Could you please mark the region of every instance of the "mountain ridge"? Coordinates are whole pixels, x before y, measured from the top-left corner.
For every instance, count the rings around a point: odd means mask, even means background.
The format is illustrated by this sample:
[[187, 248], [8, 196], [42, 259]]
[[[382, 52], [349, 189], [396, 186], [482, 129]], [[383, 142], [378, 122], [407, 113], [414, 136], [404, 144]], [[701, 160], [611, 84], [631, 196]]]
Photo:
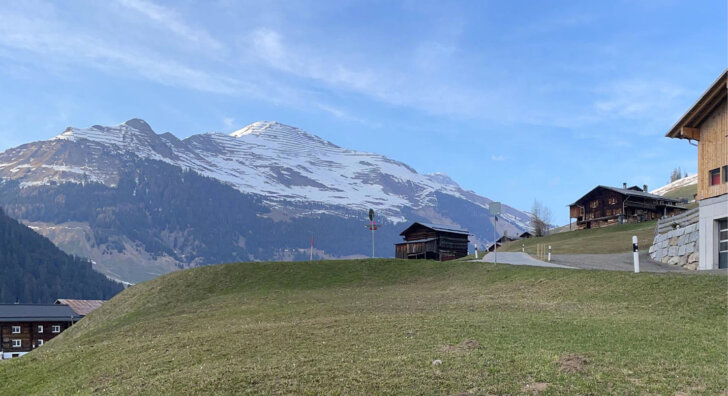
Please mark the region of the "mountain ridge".
[[[463, 189], [444, 173], [420, 174], [408, 165], [381, 155], [343, 148], [306, 131], [274, 121], [258, 121], [229, 134], [211, 132], [193, 135], [181, 140], [169, 132], [158, 134], [142, 119], [133, 119], [115, 126], [70, 127], [50, 140], [25, 144], [0, 153], [0, 204], [6, 204], [9, 214], [38, 229], [69, 252], [93, 259], [104, 273], [126, 281], [140, 281], [177, 268], [241, 260], [298, 260], [307, 258], [309, 236], [319, 235], [315, 253], [317, 258], [360, 257], [371, 254], [371, 244], [360, 231], [369, 208], [373, 208], [382, 227], [377, 234], [376, 255], [392, 256], [392, 244], [400, 240], [397, 230], [406, 222], [425, 221], [470, 229], [472, 243], [484, 246], [493, 236], [492, 217], [489, 213], [490, 199]], [[497, 233], [517, 234], [528, 227], [528, 215], [504, 204]], [[233, 216], [225, 210], [253, 210], [252, 216]], [[218, 231], [205, 217], [223, 224]], [[217, 191], [219, 196], [210, 196], [208, 191]]]

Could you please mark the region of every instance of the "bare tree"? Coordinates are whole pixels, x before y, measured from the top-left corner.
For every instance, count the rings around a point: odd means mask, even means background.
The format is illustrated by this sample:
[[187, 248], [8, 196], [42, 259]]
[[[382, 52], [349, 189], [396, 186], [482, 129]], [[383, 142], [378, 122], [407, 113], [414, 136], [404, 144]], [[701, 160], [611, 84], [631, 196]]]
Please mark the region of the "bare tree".
[[551, 213], [549, 209], [535, 199], [531, 213], [531, 226], [536, 237], [540, 237], [544, 236], [548, 234], [549, 226], [551, 219]]

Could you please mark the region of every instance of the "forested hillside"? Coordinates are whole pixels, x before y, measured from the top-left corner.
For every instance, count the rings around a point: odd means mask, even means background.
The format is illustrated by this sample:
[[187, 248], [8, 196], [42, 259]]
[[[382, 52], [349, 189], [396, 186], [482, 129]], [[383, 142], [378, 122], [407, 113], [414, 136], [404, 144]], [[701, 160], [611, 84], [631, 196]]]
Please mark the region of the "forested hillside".
[[6, 215], [4, 211], [0, 209], [0, 303], [11, 303], [17, 301], [24, 303], [51, 303], [58, 298], [101, 299], [108, 299], [122, 290], [122, 285], [109, 279], [92, 269], [92, 264], [87, 260], [67, 255], [45, 238], [24, 225]]

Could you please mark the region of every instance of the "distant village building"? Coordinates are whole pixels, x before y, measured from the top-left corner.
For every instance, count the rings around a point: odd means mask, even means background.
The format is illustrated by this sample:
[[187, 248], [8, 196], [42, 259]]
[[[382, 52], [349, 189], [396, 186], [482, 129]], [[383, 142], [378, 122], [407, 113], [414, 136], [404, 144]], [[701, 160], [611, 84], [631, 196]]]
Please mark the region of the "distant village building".
[[522, 239], [527, 239], [533, 237], [533, 235], [532, 233], [528, 231], [524, 231], [523, 233], [519, 235], [519, 238]]
[[635, 186], [627, 188], [626, 182], [622, 188], [603, 186], [597, 186], [575, 202], [570, 205], [570, 218], [576, 219], [576, 225], [578, 229], [598, 228], [615, 224], [639, 222], [653, 220], [681, 213], [687, 209], [677, 205], [680, 201], [648, 193], [646, 184], [641, 188]]
[[498, 242], [494, 242], [496, 243], [491, 243], [487, 248], [486, 250], [489, 252], [494, 252], [496, 248], [500, 249], [502, 245], [502, 243]]
[[512, 237], [505, 235], [504, 235], [495, 241], [502, 245], [503, 244], [509, 242], [514, 241], [520, 238], [515, 237]]
[[697, 198], [699, 206], [698, 231], [699, 269], [728, 268], [728, 95], [727, 91], [728, 81], [728, 70], [726, 70], [668, 132], [667, 137], [697, 142], [698, 159], [698, 189]]
[[469, 231], [444, 225], [415, 222], [400, 234], [404, 238], [404, 242], [395, 244], [396, 258], [407, 259], [428, 259], [444, 261], [455, 259], [467, 256], [468, 252], [468, 241]]
[[0, 304], [0, 335], [1, 339], [0, 348], [0, 358], [5, 359], [19, 357], [42, 345], [49, 340], [53, 338], [82, 318], [82, 316], [73, 311], [69, 306], [56, 304]]
[[100, 307], [107, 300], [91, 300], [69, 299], [57, 299], [54, 304], [61, 305], [66, 305], [70, 307], [75, 313], [81, 316], [85, 316], [96, 309]]

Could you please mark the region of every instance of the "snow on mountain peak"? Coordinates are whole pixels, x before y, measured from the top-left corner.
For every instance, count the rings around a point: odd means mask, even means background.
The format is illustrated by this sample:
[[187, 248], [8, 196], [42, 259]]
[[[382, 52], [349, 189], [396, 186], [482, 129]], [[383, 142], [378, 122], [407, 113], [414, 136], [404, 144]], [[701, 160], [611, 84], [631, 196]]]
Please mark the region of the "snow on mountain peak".
[[301, 129], [274, 121], [258, 121], [247, 126], [230, 134], [231, 137], [238, 138], [258, 138], [269, 141], [292, 143], [298, 145], [302, 148], [311, 148], [312, 146], [326, 146], [330, 148], [338, 148], [338, 146], [315, 135], [309, 133]]
[[458, 184], [447, 175], [444, 173], [440, 172], [436, 172], [434, 173], [425, 175], [434, 182], [444, 185], [454, 186], [458, 186]]
[[148, 141], [150, 137], [157, 136], [149, 125], [143, 120], [134, 118], [115, 126], [110, 127], [98, 125], [94, 125], [88, 128], [83, 128], [67, 127], [64, 132], [54, 138], [54, 140], [66, 140], [77, 141], [81, 139], [85, 139], [101, 143], [114, 144], [120, 144], [127, 143], [132, 140], [138, 140], [140, 139]]
[[154, 132], [148, 123], [141, 119], [137, 118], [134, 118], [127, 121], [120, 125], [125, 125], [137, 130], [138, 131], [148, 133], [154, 133]]
[[280, 130], [284, 128], [288, 128], [295, 129], [295, 128], [273, 121], [259, 121], [251, 124], [230, 134], [230, 136], [236, 137], [240, 137], [248, 135], [259, 135], [265, 132], [270, 129]]
[[[421, 174], [405, 164], [378, 154], [356, 151], [338, 146], [301, 129], [273, 121], [258, 121], [230, 134], [212, 133], [197, 134], [180, 141], [169, 133], [157, 135], [146, 122], [140, 119], [132, 119], [119, 125], [107, 127], [95, 125], [86, 129], [69, 128], [54, 139], [76, 142], [86, 145], [98, 156], [113, 154], [127, 155], [132, 154], [142, 158], [162, 161], [226, 183], [244, 193], [262, 194], [271, 207], [289, 207], [295, 202], [307, 208], [310, 204], [364, 211], [373, 208], [380, 214], [394, 222], [404, 221], [401, 210], [405, 208], [415, 211], [438, 204], [438, 192], [468, 200], [478, 206], [488, 209], [490, 200], [472, 192], [462, 190], [456, 182], [443, 173]], [[96, 180], [113, 180], [106, 168], [97, 170]], [[526, 222], [513, 210], [512, 222], [523, 228]], [[70, 163], [65, 165], [84, 166], [96, 160], [89, 157], [78, 163]], [[59, 175], [58, 181], [77, 181], [79, 177]]]

